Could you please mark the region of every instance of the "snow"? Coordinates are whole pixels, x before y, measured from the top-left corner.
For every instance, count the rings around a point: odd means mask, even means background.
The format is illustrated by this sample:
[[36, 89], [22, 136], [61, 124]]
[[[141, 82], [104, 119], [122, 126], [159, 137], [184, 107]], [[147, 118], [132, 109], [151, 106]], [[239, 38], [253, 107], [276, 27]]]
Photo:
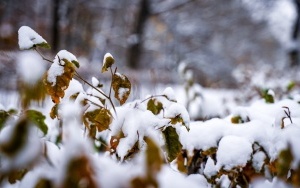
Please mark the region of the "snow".
[[47, 80], [50, 83], [52, 83], [52, 86], [56, 85], [56, 78], [64, 73], [64, 66], [62, 66], [66, 63], [62, 60], [64, 59], [68, 60], [70, 62], [74, 61], [78, 62], [77, 58], [71, 53], [66, 50], [60, 50], [55, 57], [51, 66], [49, 70], [48, 69]]
[[163, 92], [163, 95], [167, 97], [167, 99], [169, 99], [171, 101], [175, 101], [176, 102], [177, 101], [174, 91], [171, 87], [167, 87]]
[[225, 170], [229, 170], [235, 167], [242, 167], [246, 165], [246, 164], [250, 159], [252, 151], [252, 144], [246, 139], [242, 137], [234, 136], [224, 136], [220, 141], [217, 153], [217, 160], [216, 169], [220, 169], [224, 167]]
[[277, 178], [275, 178], [271, 181], [265, 179], [259, 178], [260, 179], [256, 179], [253, 183], [253, 188], [275, 188], [279, 187], [286, 188], [292, 188], [293, 186], [287, 184]]
[[103, 66], [105, 66], [106, 62], [107, 57], [108, 58], [112, 58], [113, 60], [113, 56], [109, 53], [106, 53], [104, 56], [103, 61]]
[[64, 62], [61, 60], [65, 59], [71, 62], [73, 61], [77, 61], [78, 62], [77, 58], [71, 53], [66, 50], [60, 50], [55, 57], [54, 62], [55, 63], [62, 65], [64, 65]]
[[254, 168], [256, 171], [257, 172], [261, 171], [262, 168], [264, 163], [263, 163], [266, 157], [266, 155], [262, 152], [260, 151], [258, 152], [253, 155], [253, 159], [252, 164]]
[[270, 29], [272, 34], [277, 38], [279, 39], [283, 46], [289, 45], [290, 43], [290, 33], [292, 33], [291, 29], [293, 28], [293, 24], [297, 13], [295, 9], [294, 2], [290, 0], [278, 0], [273, 2], [272, 6], [265, 6], [264, 2], [259, 0], [243, 0], [242, 2], [246, 5], [246, 9], [247, 7], [252, 13], [251, 15], [254, 20], [259, 21], [266, 21]]
[[47, 80], [50, 84], [51, 82], [53, 87], [54, 86], [56, 85], [56, 79], [57, 77], [62, 75], [64, 72], [64, 67], [61, 65], [57, 63], [53, 63], [49, 69], [48, 72], [47, 76]]
[[95, 87], [97, 87], [99, 84], [100, 83], [98, 79], [94, 77], [92, 77], [92, 85]]
[[128, 88], [124, 88], [120, 87], [118, 90], [118, 95], [119, 99], [123, 99], [125, 95], [129, 90], [130, 92], [130, 89]]
[[[28, 165], [33, 163], [34, 161], [38, 159], [42, 150], [41, 143], [39, 139], [35, 133], [34, 129], [31, 124], [27, 124], [28, 128], [24, 128], [28, 130], [26, 137], [23, 144], [19, 143], [22, 147], [13, 155], [7, 155], [4, 153], [0, 153], [1, 164], [0, 168], [0, 172], [7, 172], [13, 169], [21, 168], [25, 168], [29, 166]], [[11, 139], [14, 139], [13, 136], [18, 129], [17, 126], [25, 126], [23, 125], [18, 125], [16, 124], [12, 126], [6, 126], [0, 133], [0, 145], [5, 144], [8, 142], [12, 142]]]
[[188, 113], [185, 107], [182, 105], [178, 103], [172, 103], [169, 107], [165, 109], [165, 117], [168, 118], [176, 118], [174, 117], [180, 116], [182, 118], [183, 122], [186, 126], [189, 126], [190, 120], [189, 114]]
[[35, 46], [36, 44], [47, 43], [45, 39], [44, 39], [37, 33], [34, 30], [27, 26], [22, 26], [18, 31], [18, 37], [19, 41], [18, 41], [20, 50], [24, 50], [29, 49]]
[[[205, 179], [203, 179], [196, 177], [192, 177], [188, 179], [184, 176], [181, 174], [174, 171], [169, 168], [164, 166], [158, 176], [159, 187], [164, 188], [174, 187], [175, 188], [185, 187], [194, 188], [207, 188], [209, 187]], [[190, 181], [187, 180], [192, 180]]]
[[46, 70], [45, 64], [42, 59], [39, 55], [35, 53], [30, 51], [25, 51], [27, 52], [22, 52], [18, 55], [17, 62], [18, 63], [17, 70], [19, 77], [20, 75], [20, 80], [21, 80], [26, 83], [32, 85], [36, 84], [42, 77]]
[[206, 177], [210, 178], [215, 175], [216, 175], [218, 170], [216, 169], [216, 165], [214, 163], [213, 159], [209, 157], [205, 166], [204, 173]]
[[118, 135], [122, 131], [125, 137], [120, 139], [119, 144], [116, 150], [119, 157], [123, 160], [125, 156], [126, 156], [128, 152], [134, 145], [137, 141], [140, 147], [144, 145], [143, 137], [147, 136], [151, 138], [159, 143], [159, 145], [162, 145], [162, 138], [155, 130], [156, 127], [160, 127], [163, 125], [167, 124], [168, 120], [162, 120], [157, 117], [147, 110], [137, 109], [125, 106], [123, 107], [117, 107], [116, 110], [118, 115], [116, 119], [114, 120], [110, 126], [111, 134], [114, 135]]

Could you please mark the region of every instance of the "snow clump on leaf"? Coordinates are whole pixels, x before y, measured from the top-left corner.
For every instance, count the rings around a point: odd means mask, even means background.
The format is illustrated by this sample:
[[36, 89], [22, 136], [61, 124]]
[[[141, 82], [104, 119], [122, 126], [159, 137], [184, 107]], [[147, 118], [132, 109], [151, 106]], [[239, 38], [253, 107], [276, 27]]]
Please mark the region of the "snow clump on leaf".
[[34, 30], [27, 26], [22, 26], [18, 31], [18, 41], [19, 47], [21, 50], [25, 50], [34, 48], [34, 47], [38, 46], [46, 48], [50, 48], [50, 47], [46, 40], [43, 38], [37, 33]]

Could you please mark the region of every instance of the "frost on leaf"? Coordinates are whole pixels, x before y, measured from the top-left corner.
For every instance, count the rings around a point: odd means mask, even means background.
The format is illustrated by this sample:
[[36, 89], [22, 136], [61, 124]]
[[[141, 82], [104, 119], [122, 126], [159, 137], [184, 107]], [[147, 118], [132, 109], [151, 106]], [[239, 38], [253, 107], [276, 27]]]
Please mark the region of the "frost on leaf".
[[131, 84], [128, 78], [124, 75], [117, 73], [116, 72], [113, 76], [112, 81], [112, 87], [115, 93], [115, 98], [119, 101], [121, 105], [125, 103], [129, 96], [131, 91]]
[[163, 104], [159, 101], [156, 99], [150, 99], [147, 104], [147, 110], [151, 111], [154, 115], [156, 115], [160, 113], [160, 112], [163, 108]]
[[108, 67], [109, 68], [114, 64], [114, 60], [113, 56], [109, 53], [106, 53], [103, 60], [102, 70], [101, 71], [102, 73], [108, 71]]
[[27, 26], [22, 26], [18, 31], [18, 38], [19, 48], [22, 50], [26, 50], [34, 48], [38, 46], [44, 48], [50, 48], [50, 46], [45, 39], [44, 39], [37, 33], [34, 30]]
[[163, 132], [163, 134], [165, 138], [165, 142], [167, 154], [168, 155], [167, 158], [169, 162], [173, 161], [178, 155], [180, 152], [182, 148], [182, 144], [180, 143], [178, 133], [177, 135], [176, 129], [171, 126], [168, 126]]
[[63, 98], [65, 93], [64, 92], [68, 87], [71, 80], [72, 80], [75, 70], [75, 65], [69, 61], [65, 59], [61, 59], [64, 63], [64, 65], [59, 65], [54, 62], [50, 68], [47, 73], [46, 79], [44, 80], [48, 94], [51, 96], [53, 102], [57, 104], [60, 102], [60, 98]]
[[98, 132], [108, 129], [110, 124], [111, 124], [112, 120], [112, 116], [109, 110], [108, 110], [104, 108], [100, 108], [102, 109], [97, 109], [93, 111], [86, 112], [84, 115], [84, 123], [86, 127], [90, 129], [94, 127], [96, 127]]

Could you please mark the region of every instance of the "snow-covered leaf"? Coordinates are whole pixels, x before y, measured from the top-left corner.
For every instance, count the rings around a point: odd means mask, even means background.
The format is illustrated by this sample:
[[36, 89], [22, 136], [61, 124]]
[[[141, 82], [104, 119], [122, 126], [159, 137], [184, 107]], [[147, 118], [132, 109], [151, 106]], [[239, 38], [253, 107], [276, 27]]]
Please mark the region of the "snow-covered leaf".
[[22, 50], [26, 50], [34, 48], [38, 46], [39, 47], [46, 48], [50, 48], [50, 46], [45, 39], [44, 39], [37, 33], [34, 30], [27, 26], [22, 26], [18, 31], [19, 44], [19, 48]]
[[[46, 79], [44, 79], [44, 80], [48, 94], [51, 96], [53, 102], [57, 104], [60, 102], [60, 98], [63, 98], [65, 93], [64, 92], [68, 87], [70, 82], [72, 79], [75, 71], [75, 67], [74, 64], [69, 61], [63, 58], [64, 64], [65, 65], [61, 65], [57, 63], [53, 63], [47, 73]], [[54, 73], [54, 76], [55, 80], [52, 79], [53, 75]]]
[[131, 84], [129, 80], [125, 75], [117, 73], [116, 72], [113, 76], [112, 81], [112, 87], [115, 93], [115, 98], [119, 101], [121, 105], [125, 103], [129, 96], [131, 91]]
[[108, 71], [108, 67], [109, 68], [113, 65], [115, 60], [114, 60], [113, 56], [109, 53], [106, 53], [103, 60], [102, 70], [101, 71], [102, 73]]
[[155, 115], [159, 114], [160, 112], [163, 108], [163, 104], [159, 101], [157, 99], [153, 98], [154, 99], [150, 99], [147, 104], [147, 110], [149, 110]]
[[104, 108], [100, 108], [102, 109], [97, 109], [93, 111], [86, 112], [83, 117], [84, 119], [84, 123], [87, 128], [89, 128], [95, 126], [99, 132], [108, 129], [110, 124], [111, 124], [112, 120], [112, 116], [109, 110], [108, 110]]

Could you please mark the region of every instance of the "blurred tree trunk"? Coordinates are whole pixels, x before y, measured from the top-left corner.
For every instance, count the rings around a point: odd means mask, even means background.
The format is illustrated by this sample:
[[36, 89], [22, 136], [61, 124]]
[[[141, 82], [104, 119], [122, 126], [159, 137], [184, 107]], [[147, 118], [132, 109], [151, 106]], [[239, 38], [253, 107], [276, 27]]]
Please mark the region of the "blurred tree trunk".
[[60, 38], [59, 29], [59, 21], [60, 17], [59, 15], [60, 1], [62, 0], [53, 0], [53, 15], [52, 32], [52, 50], [55, 54], [58, 51]]
[[300, 18], [300, 0], [294, 0], [296, 8], [297, 13], [297, 17], [295, 21], [292, 36], [292, 42], [294, 42], [296, 44], [295, 47], [293, 47], [289, 53], [290, 59], [290, 64], [291, 66], [295, 66], [299, 65], [299, 57], [298, 40], [299, 36]]
[[138, 67], [139, 61], [141, 56], [142, 38], [144, 34], [145, 24], [150, 14], [150, 6], [148, 0], [141, 0], [140, 8], [138, 13], [137, 16], [136, 24], [132, 33], [134, 34], [137, 41], [135, 41], [131, 44], [130, 45], [128, 49], [128, 56], [127, 62], [130, 68], [137, 69]]

